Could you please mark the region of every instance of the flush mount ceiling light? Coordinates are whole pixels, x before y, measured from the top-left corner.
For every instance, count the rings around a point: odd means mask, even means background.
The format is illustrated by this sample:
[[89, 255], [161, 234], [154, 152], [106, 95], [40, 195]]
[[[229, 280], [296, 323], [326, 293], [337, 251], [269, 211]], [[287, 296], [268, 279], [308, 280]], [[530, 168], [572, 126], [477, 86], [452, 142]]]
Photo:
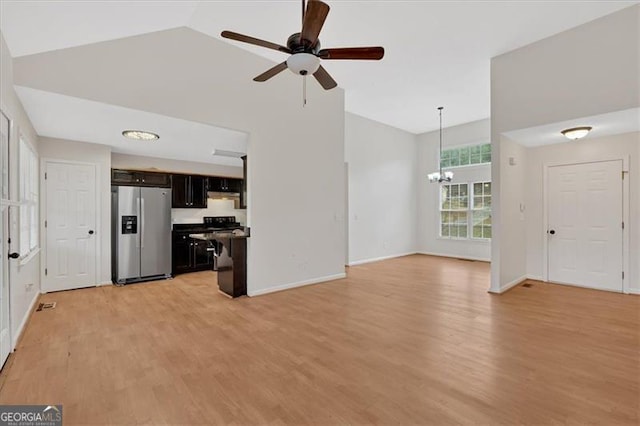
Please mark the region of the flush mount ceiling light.
[[582, 127], [577, 127], [566, 129], [560, 132], [569, 139], [574, 140], [580, 139], [586, 136], [592, 129], [592, 127], [588, 126], [580, 126]]
[[449, 171], [444, 171], [443, 173], [441, 155], [442, 151], [442, 113], [443, 107], [438, 107], [439, 113], [440, 126], [439, 137], [439, 144], [438, 161], [440, 166], [439, 171], [432, 173], [428, 174], [428, 178], [431, 183], [436, 183], [451, 182], [453, 178], [453, 172]]
[[121, 133], [125, 137], [136, 140], [143, 140], [147, 141], [159, 139], [159, 135], [154, 133], [145, 131], [137, 130], [126, 130]]

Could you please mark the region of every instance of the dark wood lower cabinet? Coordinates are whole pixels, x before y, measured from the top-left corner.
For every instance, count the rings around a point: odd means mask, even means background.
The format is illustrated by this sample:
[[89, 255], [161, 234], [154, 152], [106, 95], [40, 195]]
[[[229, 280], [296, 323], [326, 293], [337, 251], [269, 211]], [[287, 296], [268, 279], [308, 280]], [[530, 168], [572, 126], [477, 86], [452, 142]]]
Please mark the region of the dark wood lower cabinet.
[[213, 269], [213, 253], [207, 250], [207, 243], [203, 241], [195, 240], [189, 237], [187, 233], [182, 233], [174, 232], [172, 244], [172, 271], [174, 275], [184, 273], [200, 271]]

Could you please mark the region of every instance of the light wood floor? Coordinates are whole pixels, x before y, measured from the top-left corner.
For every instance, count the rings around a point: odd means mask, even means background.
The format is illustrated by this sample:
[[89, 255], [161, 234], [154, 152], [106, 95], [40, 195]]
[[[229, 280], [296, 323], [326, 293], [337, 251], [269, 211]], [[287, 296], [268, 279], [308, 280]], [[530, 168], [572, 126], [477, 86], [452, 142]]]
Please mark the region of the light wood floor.
[[422, 256], [408, 257], [349, 268], [348, 279], [252, 298], [231, 300], [216, 292], [214, 272], [185, 275], [175, 280], [117, 288], [111, 286], [43, 295], [42, 301], [57, 301], [57, 309], [34, 313], [0, 390], [0, 403], [64, 404], [65, 424], [133, 423], [170, 424], [438, 424], [638, 424], [640, 393], [640, 297], [537, 283], [530, 288], [518, 287], [501, 296], [487, 294], [489, 271], [488, 264]]

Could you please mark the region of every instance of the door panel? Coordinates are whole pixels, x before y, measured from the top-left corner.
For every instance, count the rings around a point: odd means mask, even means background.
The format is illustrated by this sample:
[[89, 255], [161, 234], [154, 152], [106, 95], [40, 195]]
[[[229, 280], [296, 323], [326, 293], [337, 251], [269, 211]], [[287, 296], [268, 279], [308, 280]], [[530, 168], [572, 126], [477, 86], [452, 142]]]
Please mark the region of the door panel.
[[55, 291], [96, 285], [96, 215], [95, 166], [52, 162], [47, 162], [46, 167], [47, 178], [46, 182], [46, 244], [47, 254], [45, 279], [43, 283], [43, 291]]
[[171, 190], [159, 188], [141, 188], [141, 248], [141, 277], [157, 275], [170, 275], [171, 271]]
[[554, 230], [554, 234], [548, 233], [549, 248], [548, 253], [549, 281], [622, 292], [622, 272], [623, 268], [622, 249], [622, 209], [623, 201], [621, 171], [622, 173], [622, 160], [612, 161], [550, 167], [548, 176], [549, 188], [548, 221], [549, 231]]
[[[121, 186], [116, 188], [118, 201], [117, 208], [117, 251], [118, 260], [117, 263], [117, 279], [120, 281], [140, 277], [140, 242], [141, 226], [140, 187], [129, 187]], [[134, 228], [125, 230], [123, 228], [124, 224], [133, 218], [135, 222]]]

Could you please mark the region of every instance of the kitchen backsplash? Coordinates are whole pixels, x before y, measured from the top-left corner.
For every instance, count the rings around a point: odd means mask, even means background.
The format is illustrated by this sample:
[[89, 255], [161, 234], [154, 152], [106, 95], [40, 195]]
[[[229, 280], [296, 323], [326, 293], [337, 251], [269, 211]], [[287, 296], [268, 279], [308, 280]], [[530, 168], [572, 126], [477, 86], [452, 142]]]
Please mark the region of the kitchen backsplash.
[[184, 209], [176, 208], [172, 209], [172, 223], [184, 224], [187, 223], [202, 223], [204, 216], [235, 216], [238, 222], [244, 225], [246, 224], [246, 210], [234, 209], [234, 200], [215, 200], [209, 199], [207, 205], [207, 209]]

